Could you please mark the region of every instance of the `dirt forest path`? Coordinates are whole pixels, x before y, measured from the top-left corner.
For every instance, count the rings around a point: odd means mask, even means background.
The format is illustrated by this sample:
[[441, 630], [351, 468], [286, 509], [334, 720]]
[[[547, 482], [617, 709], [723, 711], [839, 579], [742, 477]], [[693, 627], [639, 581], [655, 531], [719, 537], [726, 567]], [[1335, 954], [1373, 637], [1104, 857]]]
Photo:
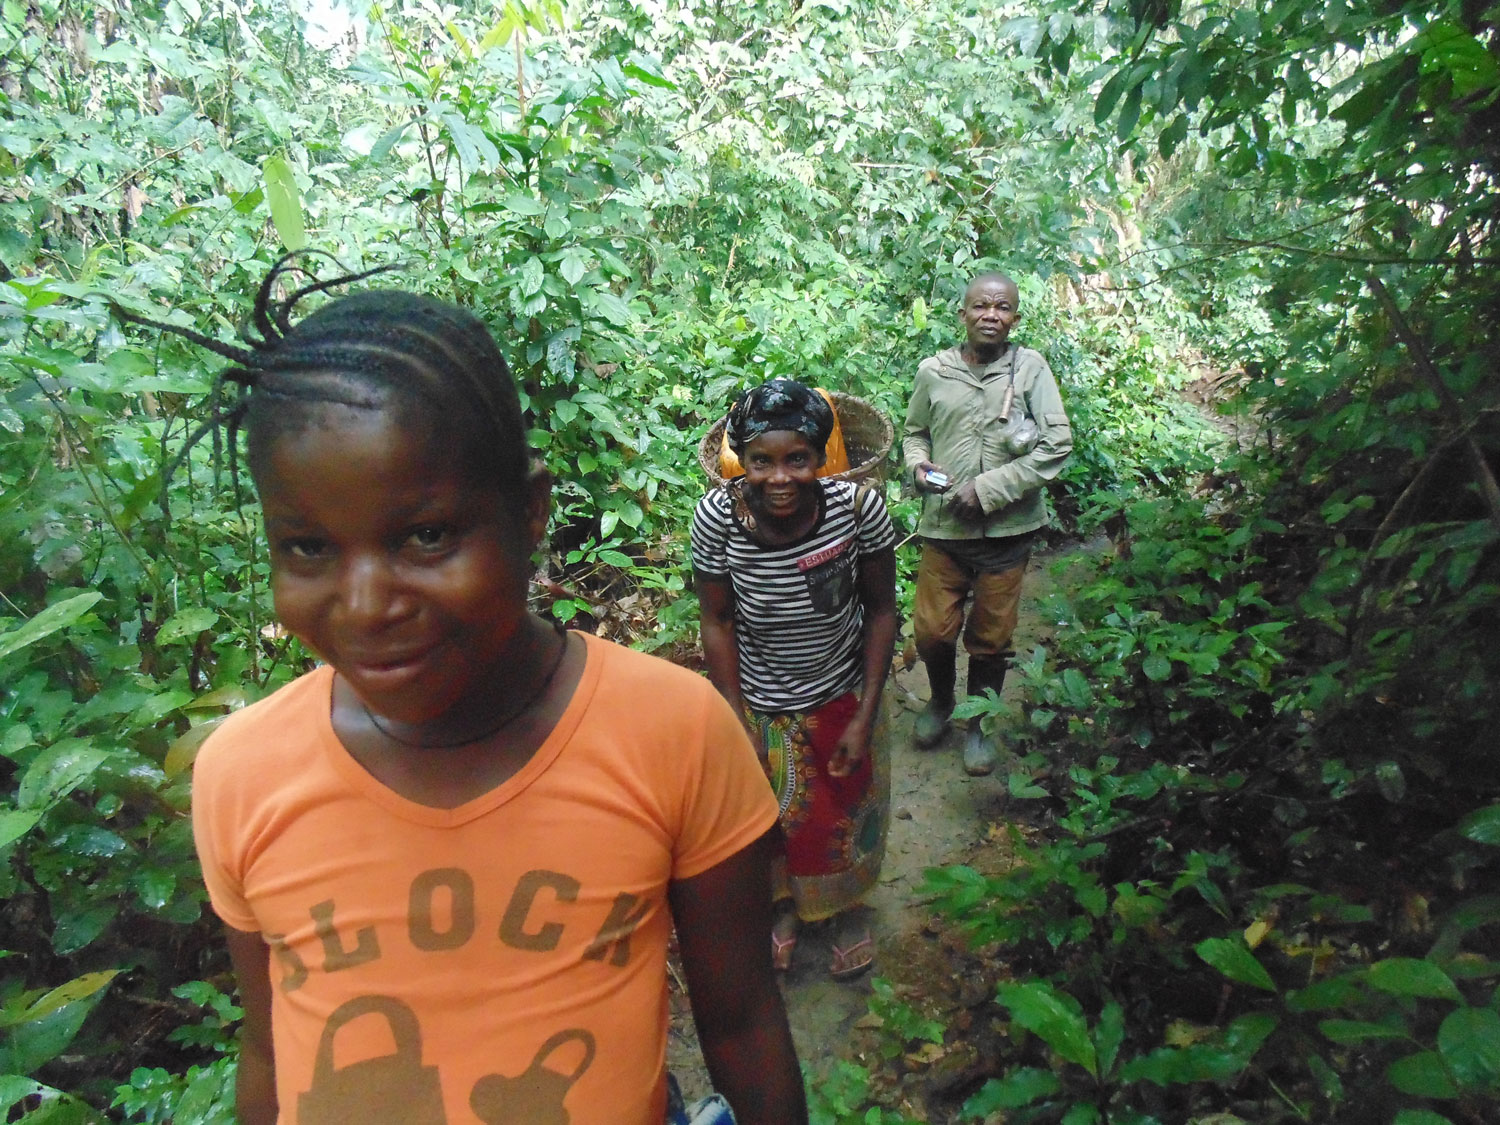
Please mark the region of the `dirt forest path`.
[[[892, 801], [891, 826], [880, 881], [866, 899], [867, 919], [877, 947], [874, 973], [844, 984], [829, 978], [831, 925], [803, 927], [792, 969], [781, 978], [791, 1026], [804, 1069], [813, 1075], [825, 1072], [834, 1060], [850, 1056], [858, 1022], [866, 1016], [874, 975], [923, 993], [923, 982], [955, 962], [929, 919], [931, 912], [919, 891], [927, 867], [965, 861], [986, 841], [986, 861], [1005, 859], [995, 850], [1009, 848], [1004, 837], [993, 832], [1005, 820], [1006, 787], [1004, 758], [995, 776], [968, 778], [961, 766], [962, 731], [957, 725], [940, 747], [927, 752], [914, 748], [911, 725], [928, 696], [925, 669], [919, 664], [897, 672], [888, 687]], [[674, 987], [672, 1029], [667, 1062], [690, 1097], [700, 1096], [710, 1088], [683, 992]], [[1052, 587], [1051, 569], [1063, 552], [1048, 551], [1035, 554], [1029, 564], [1014, 647], [1022, 653], [1050, 637], [1051, 623], [1043, 620], [1039, 602]], [[1008, 681], [1003, 697], [1013, 700], [1017, 685]], [[965, 659], [960, 646], [960, 687], [965, 681]]]

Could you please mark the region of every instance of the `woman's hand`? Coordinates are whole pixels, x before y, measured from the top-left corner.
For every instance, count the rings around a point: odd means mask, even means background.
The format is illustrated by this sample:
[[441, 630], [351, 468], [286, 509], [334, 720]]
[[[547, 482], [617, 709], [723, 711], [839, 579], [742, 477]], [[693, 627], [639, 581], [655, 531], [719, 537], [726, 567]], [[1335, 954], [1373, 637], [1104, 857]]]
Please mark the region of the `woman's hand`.
[[873, 725], [872, 719], [856, 714], [847, 725], [829, 760], [827, 769], [830, 776], [840, 778], [849, 777], [858, 770], [868, 754]]

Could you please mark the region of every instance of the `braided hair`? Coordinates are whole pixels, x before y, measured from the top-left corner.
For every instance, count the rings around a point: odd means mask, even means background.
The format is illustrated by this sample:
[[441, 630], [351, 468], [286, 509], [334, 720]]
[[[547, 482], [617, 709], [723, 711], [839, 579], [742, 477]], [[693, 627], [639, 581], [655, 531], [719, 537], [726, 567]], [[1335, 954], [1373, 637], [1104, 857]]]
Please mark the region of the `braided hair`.
[[[210, 394], [209, 417], [192, 433], [167, 470], [162, 489], [196, 443], [211, 434], [217, 467], [224, 438], [228, 441], [231, 475], [238, 496], [238, 434], [246, 431], [246, 461], [257, 476], [276, 437], [316, 425], [318, 413], [331, 406], [368, 410], [398, 410], [457, 448], [459, 468], [473, 481], [495, 486], [519, 507], [529, 459], [519, 399], [507, 366], [486, 326], [468, 310], [424, 295], [394, 290], [372, 290], [341, 296], [294, 324], [298, 304], [308, 296], [394, 269], [390, 265], [318, 281], [306, 260], [315, 254], [301, 252], [278, 259], [258, 289], [250, 325], [241, 334], [247, 346], [230, 345], [186, 328], [154, 321], [113, 305], [119, 319], [180, 335], [233, 362], [216, 377]], [[279, 281], [299, 273], [307, 282], [278, 301], [271, 297]]]

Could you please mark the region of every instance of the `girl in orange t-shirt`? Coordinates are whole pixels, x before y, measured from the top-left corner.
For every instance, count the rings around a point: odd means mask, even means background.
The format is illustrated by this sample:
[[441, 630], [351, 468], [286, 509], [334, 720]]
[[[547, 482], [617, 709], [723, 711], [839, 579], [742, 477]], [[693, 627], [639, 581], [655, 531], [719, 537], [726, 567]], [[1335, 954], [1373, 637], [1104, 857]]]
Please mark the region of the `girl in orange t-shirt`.
[[[531, 559], [548, 525], [551, 476], [530, 461], [516, 388], [487, 328], [467, 310], [422, 295], [376, 290], [344, 296], [293, 322], [305, 297], [380, 272], [305, 284], [278, 303], [272, 294], [309, 268], [294, 255], [271, 269], [254, 304], [260, 338], [237, 348], [164, 324], [234, 362], [218, 379], [242, 394], [209, 422], [246, 432], [246, 458], [263, 506], [278, 619], [327, 663], [228, 721], [205, 745], [197, 767], [194, 826], [214, 907], [222, 915], [245, 1010], [236, 1101], [242, 1125], [347, 1119], [362, 1098], [365, 1120], [480, 1122], [536, 1120], [543, 1109], [582, 1124], [659, 1123], [665, 1110], [665, 936], [675, 922], [708, 1071], [743, 1125], [806, 1122], [802, 1083], [764, 937], [771, 924], [765, 838], [776, 814], [736, 720], [699, 678], [613, 646], [560, 631], [527, 609]], [[622, 695], [671, 699], [682, 713], [666, 719], [680, 746], [639, 747], [597, 733], [633, 724], [620, 710]], [[641, 1026], [598, 1032], [589, 1021], [630, 965], [646, 966], [653, 1002], [611, 1005]], [[631, 1034], [656, 1045], [645, 1076], [609, 1070], [611, 1042], [627, 1057]], [[614, 833], [576, 857], [569, 800], [594, 833]], [[588, 775], [594, 791], [552, 781], [561, 769]], [[663, 781], [663, 754], [689, 782]], [[650, 776], [611, 789], [617, 770]], [[498, 841], [475, 852], [474, 824]], [[513, 1053], [515, 1036], [534, 1031], [539, 1041]], [[391, 832], [409, 830], [417, 844], [392, 845]], [[447, 1009], [423, 1007], [439, 991], [449, 996]]]

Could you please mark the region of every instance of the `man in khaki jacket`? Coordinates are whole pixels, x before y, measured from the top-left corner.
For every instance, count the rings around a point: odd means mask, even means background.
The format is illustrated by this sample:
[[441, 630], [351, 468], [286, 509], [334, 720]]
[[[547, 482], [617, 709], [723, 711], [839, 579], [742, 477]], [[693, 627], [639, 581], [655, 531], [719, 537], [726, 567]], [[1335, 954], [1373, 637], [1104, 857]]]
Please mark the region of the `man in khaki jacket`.
[[[1018, 288], [1011, 278], [993, 272], [975, 277], [967, 287], [960, 315], [967, 341], [921, 362], [904, 427], [903, 454], [924, 503], [918, 530], [925, 543], [917, 580], [914, 622], [916, 649], [927, 667], [932, 699], [916, 721], [916, 741], [929, 748], [946, 734], [955, 701], [956, 646], [961, 626], [969, 659], [968, 693], [1002, 689], [1010, 643], [1017, 622], [1021, 582], [1036, 531], [1049, 522], [1042, 487], [1059, 473], [1072, 449], [1071, 428], [1049, 365], [1038, 352], [1008, 342], [1020, 314]], [[964, 753], [965, 770], [977, 776], [991, 772], [998, 756], [994, 738], [985, 738], [976, 719], [971, 723]], [[973, 602], [964, 625], [964, 602], [972, 591]]]

